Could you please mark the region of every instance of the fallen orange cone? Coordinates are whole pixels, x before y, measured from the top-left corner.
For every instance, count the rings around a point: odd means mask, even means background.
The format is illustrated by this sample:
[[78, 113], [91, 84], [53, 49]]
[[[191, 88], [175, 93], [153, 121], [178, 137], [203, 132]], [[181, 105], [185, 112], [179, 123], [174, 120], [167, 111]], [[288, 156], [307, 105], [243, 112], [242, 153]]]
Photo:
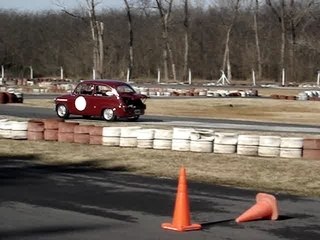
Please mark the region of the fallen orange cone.
[[256, 204], [239, 216], [236, 220], [237, 223], [256, 220], [260, 219], [264, 219], [277, 220], [278, 218], [278, 209], [277, 202], [276, 198], [272, 195], [264, 193], [258, 193], [256, 196]]
[[200, 230], [202, 225], [198, 224], [191, 224], [190, 221], [190, 215], [188, 193], [186, 176], [186, 172], [185, 168], [182, 167], [180, 170], [178, 186], [176, 197], [173, 219], [172, 223], [165, 223], [161, 224], [162, 228], [177, 231], [185, 231]]

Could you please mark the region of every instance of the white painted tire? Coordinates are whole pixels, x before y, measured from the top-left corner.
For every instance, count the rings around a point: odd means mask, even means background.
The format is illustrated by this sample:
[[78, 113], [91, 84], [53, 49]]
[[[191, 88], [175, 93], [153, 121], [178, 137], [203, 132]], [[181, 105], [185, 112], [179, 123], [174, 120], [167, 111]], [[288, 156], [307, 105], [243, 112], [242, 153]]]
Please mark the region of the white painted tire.
[[191, 140], [190, 143], [190, 151], [195, 152], [202, 152], [209, 153], [213, 152], [213, 143], [212, 141], [200, 140]]
[[120, 137], [123, 138], [137, 138], [138, 130], [142, 129], [140, 128], [142, 127], [138, 127], [134, 126], [135, 127], [121, 127], [121, 132]]
[[120, 137], [104, 137], [106, 136], [102, 137], [102, 145], [108, 146], [112, 146], [117, 147], [115, 146], [120, 146]]
[[214, 134], [214, 130], [208, 129], [195, 129], [195, 130], [191, 132], [190, 137], [191, 140], [200, 140], [213, 141], [215, 137]]
[[236, 145], [220, 144], [214, 143], [214, 145], [213, 149], [214, 153], [215, 153], [232, 154], [236, 152]]
[[258, 146], [251, 145], [253, 146], [247, 145], [239, 145], [238, 143], [237, 148], [237, 154], [241, 155], [252, 156], [258, 156]]
[[153, 142], [153, 149], [154, 149], [171, 150], [172, 146], [172, 140], [170, 139], [154, 139]]
[[194, 130], [193, 128], [175, 128], [177, 127], [173, 128], [173, 133], [172, 138], [175, 139], [189, 140], [190, 138], [191, 132], [195, 131]]
[[102, 132], [102, 136], [105, 137], [117, 137], [119, 138], [121, 134], [121, 128], [119, 127], [103, 127]]
[[190, 151], [190, 140], [186, 139], [172, 139], [172, 150], [177, 151]]
[[280, 153], [280, 148], [278, 147], [259, 146], [258, 149], [258, 154], [259, 156], [268, 157], [279, 157]]
[[281, 148], [280, 151], [280, 157], [285, 158], [301, 158], [302, 156], [302, 148]]
[[11, 125], [11, 130], [16, 131], [27, 131], [28, 129], [28, 122], [21, 122], [15, 121], [17, 122], [12, 122]]
[[137, 140], [153, 140], [154, 138], [154, 134], [155, 130], [153, 129], [141, 129], [137, 130]]
[[281, 139], [281, 137], [279, 136], [260, 136], [259, 139], [259, 146], [272, 147], [280, 147]]
[[239, 135], [238, 138], [238, 145], [242, 145], [257, 146], [259, 145], [259, 140], [260, 136], [256, 135]]
[[303, 147], [303, 140], [304, 140], [303, 138], [295, 137], [282, 137], [281, 140], [280, 147], [283, 148], [292, 148], [299, 149]]
[[215, 137], [214, 141], [216, 144], [229, 145], [236, 145], [238, 141], [238, 135], [234, 133], [229, 133], [217, 132], [216, 134], [215, 132]]
[[120, 142], [119, 146], [122, 147], [137, 147], [137, 138], [135, 137], [120, 137]]
[[151, 139], [137, 139], [137, 146], [138, 148], [151, 149], [153, 148], [153, 141], [155, 140]]
[[173, 135], [173, 131], [171, 128], [170, 130], [164, 129], [155, 129], [154, 135], [154, 139], [166, 139], [164, 140], [168, 139], [168, 140], [170, 139], [171, 140]]

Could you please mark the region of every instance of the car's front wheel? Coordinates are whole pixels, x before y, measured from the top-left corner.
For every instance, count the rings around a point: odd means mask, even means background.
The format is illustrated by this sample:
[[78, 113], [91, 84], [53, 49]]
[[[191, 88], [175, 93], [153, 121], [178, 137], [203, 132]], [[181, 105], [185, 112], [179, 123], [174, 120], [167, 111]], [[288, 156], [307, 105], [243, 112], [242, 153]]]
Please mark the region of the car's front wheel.
[[56, 110], [58, 117], [66, 119], [69, 117], [69, 112], [68, 108], [64, 105], [60, 104], [62, 105], [58, 105], [56, 108]]
[[107, 121], [112, 121], [116, 120], [116, 116], [115, 112], [111, 109], [104, 109], [102, 115], [103, 119], [105, 119]]

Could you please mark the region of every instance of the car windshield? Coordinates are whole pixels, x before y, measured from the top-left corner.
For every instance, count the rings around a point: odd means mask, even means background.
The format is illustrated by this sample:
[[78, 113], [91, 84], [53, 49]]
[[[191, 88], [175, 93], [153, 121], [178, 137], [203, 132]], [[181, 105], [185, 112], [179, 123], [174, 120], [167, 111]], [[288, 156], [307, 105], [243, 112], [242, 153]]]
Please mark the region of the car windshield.
[[135, 92], [133, 88], [131, 86], [127, 85], [120, 85], [116, 88], [119, 93], [133, 93]]

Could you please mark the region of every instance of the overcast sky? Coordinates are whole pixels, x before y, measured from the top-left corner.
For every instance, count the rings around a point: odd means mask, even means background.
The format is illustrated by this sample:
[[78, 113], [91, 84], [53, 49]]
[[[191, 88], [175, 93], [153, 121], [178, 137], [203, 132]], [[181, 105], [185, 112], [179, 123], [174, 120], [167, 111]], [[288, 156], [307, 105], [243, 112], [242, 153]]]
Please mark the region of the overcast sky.
[[[81, 3], [85, 3], [85, 1], [83, 0], [0, 0], [0, 9], [13, 9], [19, 11], [31, 11], [52, 10], [58, 10], [61, 8], [56, 5], [58, 1], [62, 3], [62, 4], [68, 8], [76, 8]], [[101, 0], [102, 3], [98, 6], [104, 7], [115, 8], [123, 5], [123, 1], [119, 0]]]

